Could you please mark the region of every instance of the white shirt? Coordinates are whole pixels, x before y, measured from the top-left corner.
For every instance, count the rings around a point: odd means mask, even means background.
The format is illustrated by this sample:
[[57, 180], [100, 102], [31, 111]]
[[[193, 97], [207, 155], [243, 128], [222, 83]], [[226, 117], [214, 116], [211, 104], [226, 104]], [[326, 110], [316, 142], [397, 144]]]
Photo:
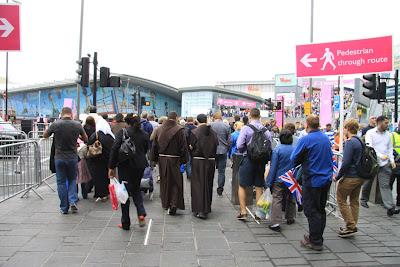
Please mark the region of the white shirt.
[[159, 125], [157, 122], [153, 121], [149, 121], [153, 128], [153, 130], [157, 128]]
[[379, 131], [377, 127], [373, 128], [366, 132], [365, 139], [365, 143], [374, 149], [376, 153], [378, 158], [378, 162], [381, 167], [384, 166], [390, 162], [394, 162], [393, 150], [393, 146], [390, 138], [391, 138], [389, 131], [381, 132]]

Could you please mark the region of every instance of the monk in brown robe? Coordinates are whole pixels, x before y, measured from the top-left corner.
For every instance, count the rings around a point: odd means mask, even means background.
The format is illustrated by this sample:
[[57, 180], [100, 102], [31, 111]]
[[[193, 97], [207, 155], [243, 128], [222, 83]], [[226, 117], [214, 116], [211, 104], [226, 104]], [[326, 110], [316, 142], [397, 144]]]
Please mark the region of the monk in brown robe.
[[154, 139], [152, 153], [153, 161], [159, 162], [160, 184], [160, 195], [163, 209], [168, 209], [168, 215], [175, 215], [177, 209], [185, 210], [183, 190], [183, 177], [180, 171], [180, 165], [186, 163], [187, 159], [187, 144], [184, 132], [184, 128], [177, 124], [177, 112], [170, 112], [166, 121], [159, 128], [155, 141]]
[[203, 219], [207, 219], [208, 213], [211, 213], [212, 194], [213, 190], [213, 184], [215, 169], [215, 160], [218, 143], [218, 138], [216, 134], [207, 123], [207, 117], [204, 113], [197, 116], [199, 124], [198, 128], [194, 129], [190, 138], [190, 146], [191, 154], [193, 159], [192, 164], [191, 189], [192, 211], [194, 216]]

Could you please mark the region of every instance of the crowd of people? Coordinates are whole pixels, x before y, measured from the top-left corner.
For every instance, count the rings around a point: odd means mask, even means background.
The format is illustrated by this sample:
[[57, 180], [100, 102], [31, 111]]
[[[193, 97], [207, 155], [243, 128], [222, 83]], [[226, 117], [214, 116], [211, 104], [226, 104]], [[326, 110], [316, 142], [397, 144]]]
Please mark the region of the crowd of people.
[[[157, 121], [153, 115], [143, 112], [140, 116], [135, 114], [117, 114], [111, 124], [93, 108], [83, 123], [73, 120], [71, 108], [64, 107], [61, 114], [61, 119], [50, 125], [44, 136], [54, 135], [54, 159], [61, 213], [78, 212], [77, 176], [85, 199], [93, 189], [95, 201], [107, 201], [109, 178], [117, 177], [124, 184], [136, 207], [139, 225], [144, 227], [146, 214], [140, 185], [146, 169], [151, 171], [158, 165], [161, 205], [173, 217], [178, 211], [185, 209], [183, 178], [184, 171], [190, 183], [192, 216], [206, 220], [211, 212], [214, 176], [217, 171], [217, 195], [222, 196], [224, 192], [227, 164], [232, 157], [240, 157], [238, 198], [240, 206], [237, 220], [248, 221], [250, 211], [246, 206], [248, 188], [254, 189], [256, 203], [267, 189], [272, 195], [271, 221], [269, 228], [274, 231], [281, 231], [283, 215], [288, 225], [295, 223], [296, 209], [304, 212], [309, 224], [309, 231], [301, 242], [302, 246], [315, 250], [323, 250], [323, 235], [326, 224], [325, 208], [332, 181], [336, 182], [338, 206], [346, 224], [337, 231], [340, 237], [356, 235], [361, 191], [361, 205], [367, 209], [373, 179], [378, 179], [384, 206], [389, 217], [400, 212], [394, 207], [400, 205], [399, 182], [397, 182], [397, 202], [393, 201], [391, 188], [400, 175], [400, 125], [393, 134], [388, 132], [388, 119], [383, 116], [370, 118], [370, 125], [361, 131], [358, 122], [353, 119], [347, 120], [344, 126], [345, 140], [342, 163], [339, 170], [335, 172], [334, 151], [338, 141], [330, 123], [322, 131], [318, 115], [307, 116], [305, 128], [301, 122], [285, 124], [280, 130], [273, 119], [262, 123], [260, 109], [252, 108], [247, 117], [234, 116], [232, 123], [224, 120], [222, 112], [215, 112], [211, 118], [208, 114], [200, 114], [195, 117], [179, 118], [177, 112], [169, 112], [166, 117], [160, 117]], [[297, 202], [282, 177], [295, 169], [295, 177], [302, 190], [302, 203]], [[377, 177], [366, 177], [360, 169], [365, 168], [365, 157], [375, 153], [377, 160], [375, 168]], [[130, 230], [129, 200], [121, 206], [122, 213], [120, 228]], [[128, 156], [121, 155], [121, 149], [129, 143], [135, 147], [134, 152]], [[78, 156], [77, 139], [81, 143]], [[258, 221], [257, 215], [250, 214]]]

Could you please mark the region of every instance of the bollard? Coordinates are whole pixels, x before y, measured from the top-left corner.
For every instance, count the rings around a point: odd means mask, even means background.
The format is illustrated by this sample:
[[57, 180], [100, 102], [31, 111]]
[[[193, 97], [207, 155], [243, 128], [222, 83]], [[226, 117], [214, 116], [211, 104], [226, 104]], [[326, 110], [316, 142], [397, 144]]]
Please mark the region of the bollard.
[[[243, 158], [243, 155], [237, 154], [233, 154], [232, 157], [233, 164], [232, 169], [232, 174], [231, 197], [231, 201], [233, 205], [239, 205], [238, 191], [239, 187], [239, 170], [240, 164]], [[253, 188], [250, 187], [246, 189], [246, 205], [250, 207], [253, 203]]]

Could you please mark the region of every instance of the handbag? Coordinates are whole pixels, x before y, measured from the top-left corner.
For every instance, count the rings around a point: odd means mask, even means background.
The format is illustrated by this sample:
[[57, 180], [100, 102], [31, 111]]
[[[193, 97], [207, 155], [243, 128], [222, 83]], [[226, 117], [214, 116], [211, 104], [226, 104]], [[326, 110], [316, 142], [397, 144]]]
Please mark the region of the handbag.
[[126, 128], [123, 128], [123, 132], [122, 141], [119, 151], [119, 161], [120, 163], [134, 158], [134, 156], [136, 153], [136, 148], [135, 144], [132, 139], [128, 136], [128, 132], [127, 132]]
[[98, 134], [96, 131], [96, 140], [93, 144], [89, 145], [88, 144], [87, 151], [87, 158], [94, 158], [102, 155], [102, 145], [98, 138]]

